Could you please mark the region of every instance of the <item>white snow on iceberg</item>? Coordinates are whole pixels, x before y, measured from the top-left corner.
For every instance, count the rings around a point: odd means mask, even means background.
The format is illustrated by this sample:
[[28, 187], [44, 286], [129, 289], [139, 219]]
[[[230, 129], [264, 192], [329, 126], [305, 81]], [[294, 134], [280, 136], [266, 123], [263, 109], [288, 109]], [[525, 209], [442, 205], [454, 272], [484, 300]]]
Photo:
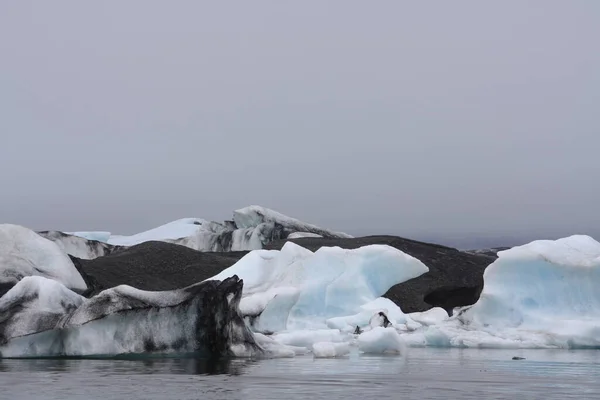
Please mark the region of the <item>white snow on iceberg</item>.
[[110, 254], [120, 248], [100, 241], [87, 239], [80, 236], [65, 233], [58, 231], [42, 231], [36, 233], [39, 235], [54, 242], [64, 253], [83, 259], [92, 259]]
[[[134, 235], [113, 235], [108, 232], [76, 232], [69, 234], [58, 232], [39, 232], [43, 236], [54, 241], [66, 252], [79, 258], [89, 259], [108, 254], [114, 249], [107, 245], [119, 246], [131, 246], [150, 241], [162, 241], [182, 245], [196, 250], [217, 252], [230, 251], [242, 251], [262, 249], [266, 245], [274, 240], [304, 237], [349, 238], [350, 235], [321, 228], [315, 225], [308, 224], [275, 211], [259, 206], [250, 206], [234, 211], [233, 221], [226, 221], [222, 223], [214, 222], [198, 218], [183, 218]], [[91, 242], [86, 246], [85, 240], [104, 242], [108, 247], [99, 250], [97, 242]]]
[[110, 232], [100, 231], [91, 231], [87, 232], [64, 232], [67, 234], [80, 237], [89, 240], [103, 242], [107, 243], [111, 235], [111, 233]]
[[205, 230], [213, 233], [214, 228], [209, 221], [197, 218], [182, 218], [143, 232], [129, 236], [119, 235], [111, 235], [108, 239], [108, 243], [113, 245], [130, 246], [149, 241], [166, 241], [178, 239], [195, 235], [198, 231]]
[[108, 244], [129, 246], [148, 241], [169, 241], [187, 246], [202, 251], [229, 251], [261, 249], [268, 241], [285, 238], [291, 233], [298, 232], [329, 237], [352, 237], [343, 233], [335, 232], [302, 222], [270, 209], [258, 206], [250, 206], [234, 211], [233, 220], [222, 224], [197, 218], [183, 218], [144, 232], [130, 236], [120, 236], [112, 235], [108, 240]]
[[343, 238], [350, 238], [353, 236], [340, 232], [336, 232], [321, 228], [315, 225], [303, 222], [299, 220], [285, 215], [273, 210], [264, 207], [253, 205], [234, 211], [234, 220], [235, 224], [239, 229], [250, 228], [254, 228], [265, 223], [273, 223], [279, 225], [285, 229], [289, 233], [300, 232], [319, 235], [324, 237]]
[[24, 277], [29, 276], [41, 276], [53, 279], [76, 291], [85, 291], [88, 287], [70, 259], [57, 244], [42, 237], [33, 231], [22, 226], [9, 224], [0, 224], [0, 284], [12, 286]]

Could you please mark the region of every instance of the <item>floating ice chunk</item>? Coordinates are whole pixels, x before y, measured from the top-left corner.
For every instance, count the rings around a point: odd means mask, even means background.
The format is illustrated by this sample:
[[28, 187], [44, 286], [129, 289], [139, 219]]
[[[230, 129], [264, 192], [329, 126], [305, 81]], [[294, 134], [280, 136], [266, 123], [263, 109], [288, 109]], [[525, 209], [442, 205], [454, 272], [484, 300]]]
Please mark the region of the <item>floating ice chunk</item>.
[[277, 333], [271, 336], [273, 339], [279, 343], [292, 346], [311, 348], [314, 343], [323, 342], [329, 342], [338, 343], [351, 341], [351, 336], [336, 329], [319, 329], [317, 330], [300, 330]]
[[309, 349], [305, 347], [286, 345], [282, 343], [278, 342], [272, 338], [267, 336], [260, 333], [255, 333], [254, 336], [256, 341], [258, 345], [260, 345], [265, 352], [265, 357], [276, 358], [286, 358], [293, 357], [296, 355], [305, 354], [309, 352]]
[[437, 320], [437, 315], [431, 322], [424, 319], [424, 314], [411, 316], [430, 326], [402, 336], [412, 346], [442, 346], [488, 348], [561, 348], [600, 347], [600, 248], [600, 244], [588, 236], [577, 235], [553, 241], [547, 240], [534, 241], [526, 245], [499, 252], [498, 259], [487, 268], [484, 274], [484, 287], [478, 301], [472, 306], [456, 310], [453, 316], [441, 321]]
[[406, 346], [404, 341], [398, 332], [392, 327], [387, 328], [381, 327], [376, 327], [371, 330], [365, 332], [359, 335], [357, 339], [359, 350], [364, 353], [372, 353], [376, 354], [389, 353], [404, 354]]
[[472, 329], [483, 330], [496, 336], [521, 340], [514, 334], [519, 332], [523, 334], [544, 332], [548, 337], [548, 341], [559, 347], [600, 346], [600, 259], [600, 244], [588, 236], [576, 235], [554, 241], [542, 240], [497, 253], [499, 258], [487, 268], [484, 274], [484, 287], [477, 303], [457, 317]]
[[431, 309], [423, 312], [417, 312], [408, 314], [409, 317], [414, 321], [426, 326], [439, 324], [449, 318], [448, 314], [443, 308], [435, 307]]
[[350, 344], [348, 343], [316, 342], [312, 347], [312, 352], [315, 358], [332, 358], [345, 356], [350, 353]]
[[56, 280], [74, 290], [85, 291], [87, 287], [82, 277], [75, 267], [70, 258], [53, 242], [42, 237], [33, 231], [21, 226], [9, 224], [0, 224], [0, 284], [9, 285], [14, 285], [22, 278], [26, 276], [41, 276]]

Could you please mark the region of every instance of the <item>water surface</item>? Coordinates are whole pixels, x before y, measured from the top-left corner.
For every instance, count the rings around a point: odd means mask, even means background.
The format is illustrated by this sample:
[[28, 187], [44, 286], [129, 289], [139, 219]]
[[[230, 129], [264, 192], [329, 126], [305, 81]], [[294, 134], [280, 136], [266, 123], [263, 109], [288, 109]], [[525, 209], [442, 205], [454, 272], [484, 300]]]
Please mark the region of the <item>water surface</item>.
[[[343, 359], [314, 359], [310, 356], [302, 356], [291, 359], [210, 361], [206, 360], [184, 359], [109, 360], [74, 359], [0, 360], [0, 398], [13, 399], [201, 399], [205, 400], [300, 399], [420, 399], [587, 399], [600, 398], [600, 351], [594, 350], [518, 350], [430, 349], [410, 349], [406, 357], [390, 356], [370, 356], [354, 353]], [[525, 360], [512, 360], [513, 356], [525, 357]]]

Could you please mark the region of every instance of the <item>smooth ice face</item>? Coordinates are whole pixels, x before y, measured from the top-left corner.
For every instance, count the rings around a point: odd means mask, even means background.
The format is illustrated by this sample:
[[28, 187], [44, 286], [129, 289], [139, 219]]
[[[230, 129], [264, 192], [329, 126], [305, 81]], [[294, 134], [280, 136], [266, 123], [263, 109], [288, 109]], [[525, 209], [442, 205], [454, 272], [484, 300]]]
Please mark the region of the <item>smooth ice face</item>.
[[600, 346], [600, 253], [600, 243], [587, 236], [572, 236], [554, 241], [536, 241], [526, 245], [500, 252], [496, 261], [485, 270], [484, 277], [484, 287], [479, 300], [475, 305], [463, 313], [460, 319], [473, 327], [482, 327], [484, 331], [515, 329], [522, 331], [545, 332], [550, 335], [557, 344], [576, 346]]
[[22, 278], [28, 276], [43, 276], [60, 282], [71, 289], [84, 292], [88, 287], [68, 256], [53, 242], [42, 237], [33, 231], [22, 226], [7, 224], [1, 224], [0, 229], [0, 284], [7, 286], [12, 286]]
[[485, 348], [561, 348], [600, 347], [600, 247], [600, 243], [587, 236], [576, 235], [554, 241], [541, 240], [498, 253], [499, 258], [487, 268], [484, 274], [484, 288], [477, 303], [460, 311], [454, 316], [407, 335], [406, 340], [412, 345], [472, 347]]
[[[253, 327], [259, 331], [276, 332], [299, 329], [318, 329], [327, 327], [327, 320], [335, 317], [352, 315], [365, 311], [362, 306], [376, 299], [394, 285], [416, 277], [428, 271], [427, 267], [418, 260], [392, 247], [383, 245], [373, 245], [351, 250], [323, 247], [314, 253], [288, 241], [280, 251], [272, 250], [262, 250], [251, 252], [229, 268], [212, 278], [219, 280], [234, 275], [240, 276], [244, 281], [243, 297], [240, 303], [240, 308], [244, 314], [253, 317]], [[394, 317], [401, 319], [403, 314], [400, 310]], [[373, 305], [372, 310], [379, 309], [381, 305]]]

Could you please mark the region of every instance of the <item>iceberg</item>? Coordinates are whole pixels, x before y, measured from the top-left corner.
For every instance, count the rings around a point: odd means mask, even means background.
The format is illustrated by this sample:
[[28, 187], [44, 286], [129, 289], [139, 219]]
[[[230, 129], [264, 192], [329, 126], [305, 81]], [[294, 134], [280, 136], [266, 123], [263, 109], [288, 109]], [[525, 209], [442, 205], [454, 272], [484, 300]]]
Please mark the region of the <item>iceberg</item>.
[[166, 241], [179, 239], [194, 235], [199, 231], [206, 231], [216, 233], [221, 233], [214, 229], [215, 225], [203, 219], [195, 218], [182, 218], [143, 232], [129, 236], [119, 235], [111, 235], [106, 242], [113, 245], [126, 246], [130, 246], [149, 241]]
[[45, 238], [54, 242], [65, 253], [81, 259], [92, 259], [110, 254], [122, 248], [119, 246], [114, 246], [97, 240], [89, 239], [73, 234], [64, 233], [59, 231], [41, 231], [36, 233]]
[[146, 292], [125, 285], [104, 291], [89, 299], [85, 299], [55, 281], [41, 277], [24, 278], [0, 299], [0, 357], [24, 358], [31, 357], [86, 356], [115, 356], [161, 354], [225, 355], [243, 357], [262, 355], [262, 350], [238, 313], [238, 306], [243, 282], [234, 276], [222, 281], [206, 281], [179, 290], [160, 292]]
[[[322, 247], [313, 252], [292, 242], [286, 242], [279, 251], [259, 248], [275, 238], [306, 232], [319, 235], [297, 221], [263, 209], [250, 208], [235, 215], [234, 222], [221, 224], [197, 219], [185, 219], [137, 237], [134, 241], [161, 238], [163, 242], [219, 248], [257, 247], [230, 267], [203, 281], [177, 290], [150, 292], [123, 285], [105, 290], [87, 300], [74, 292], [87, 287], [76, 267], [62, 250], [73, 252], [85, 245], [87, 239], [74, 235], [44, 233], [58, 241], [65, 240], [62, 246], [22, 227], [0, 224], [0, 278], [11, 288], [0, 300], [0, 351], [3, 357], [128, 355], [193, 353], [241, 356], [263, 355], [285, 357], [311, 352], [315, 358], [342, 357], [355, 345], [361, 353], [385, 353], [404, 354], [407, 346], [499, 348], [600, 348], [600, 244], [589, 236], [577, 235], [557, 240], [542, 240], [498, 252], [497, 258], [485, 270], [480, 296], [468, 306], [457, 308], [451, 313], [439, 306], [420, 312], [405, 313], [402, 306], [382, 296], [398, 283], [409, 285], [430, 269], [419, 260], [389, 245], [369, 245], [353, 249]], [[122, 248], [98, 242], [109, 251]], [[189, 236], [176, 238], [182, 232]], [[74, 250], [66, 249], [70, 242]]]
[[298, 232], [302, 232], [301, 236], [337, 238], [350, 238], [350, 235], [321, 228], [315, 225], [309, 224], [287, 216], [276, 211], [258, 206], [250, 206], [234, 211], [233, 221], [223, 224], [213, 222], [203, 221], [194, 232], [187, 232], [178, 239], [170, 238], [171, 242], [183, 245], [201, 251], [241, 251], [262, 249], [266, 245], [274, 240], [285, 239], [289, 237], [298, 237]]
[[234, 211], [234, 222], [238, 229], [253, 228], [265, 223], [272, 223], [281, 226], [286, 232], [285, 238], [291, 233], [297, 232], [310, 233], [330, 238], [351, 238], [353, 237], [345, 233], [333, 231], [321, 228], [315, 225], [303, 222], [270, 209], [264, 207], [253, 205]]
[[[397, 305], [380, 297], [392, 286], [426, 273], [429, 269], [418, 260], [392, 247], [384, 245], [372, 245], [350, 250], [333, 247], [323, 247], [314, 253], [292, 242], [288, 242], [279, 250], [257, 250], [248, 254], [232, 266], [210, 279], [219, 280], [238, 275], [245, 281], [239, 310], [254, 332], [271, 335], [274, 341], [283, 345], [299, 348], [313, 349], [315, 343], [349, 343], [357, 324], [379, 326], [390, 314], [394, 323], [406, 323], [407, 318]], [[318, 347], [316, 356], [331, 354], [342, 354], [344, 348], [323, 344]], [[380, 312], [385, 312], [386, 318], [381, 317]]]
[[413, 345], [502, 348], [600, 348], [600, 269], [600, 244], [589, 236], [575, 235], [557, 240], [540, 240], [499, 252], [497, 260], [488, 267], [484, 274], [484, 286], [479, 300], [472, 306], [461, 309], [451, 318], [431, 325], [406, 339]]
[[23, 278], [29, 276], [40, 276], [56, 280], [72, 290], [83, 292], [87, 289], [86, 283], [67, 254], [65, 254], [57, 244], [40, 236], [33, 231], [22, 226], [9, 224], [0, 224], [0, 296]]
[[375, 354], [391, 353], [404, 354], [406, 350], [406, 344], [397, 330], [391, 327], [376, 327], [371, 330], [365, 332], [359, 335], [357, 340], [359, 351], [364, 353]]
[[347, 343], [318, 342], [313, 344], [312, 348], [312, 352], [315, 358], [334, 358], [346, 356], [350, 353], [350, 345]]
[[241, 277], [245, 281], [240, 306], [241, 313], [252, 318], [252, 326], [259, 332], [276, 332], [288, 330], [327, 328], [327, 320], [334, 317], [349, 315], [362, 311], [361, 306], [378, 298], [392, 286], [418, 276], [428, 271], [427, 267], [417, 259], [389, 246], [383, 245], [373, 245], [351, 250], [347, 250], [336, 247], [323, 247], [314, 253], [291, 242], [287, 242], [280, 251], [274, 250], [260, 250], [249, 253], [232, 266], [210, 279], [220, 280], [235, 275]]
[[[0, 346], [5, 346], [10, 340], [49, 331], [53, 329], [67, 316], [84, 302], [85, 298], [72, 291], [57, 281], [39, 276], [28, 276], [21, 280], [0, 298]], [[56, 344], [58, 340], [58, 335], [45, 335], [54, 339], [43, 341], [48, 347], [45, 353], [52, 353], [60, 350]], [[36, 347], [35, 340], [32, 347]], [[48, 350], [54, 346], [55, 350]]]
[[183, 218], [134, 235], [113, 235], [108, 232], [75, 232], [71, 234], [53, 231], [38, 232], [44, 237], [55, 242], [68, 254], [84, 259], [91, 259], [108, 254], [119, 249], [151, 241], [162, 241], [177, 244], [201, 251], [210, 252], [245, 251], [261, 249], [271, 242], [280, 239], [304, 237], [351, 238], [351, 236], [344, 233], [329, 230], [297, 220], [275, 211], [259, 206], [251, 206], [234, 211], [233, 220], [220, 223], [198, 218]]

